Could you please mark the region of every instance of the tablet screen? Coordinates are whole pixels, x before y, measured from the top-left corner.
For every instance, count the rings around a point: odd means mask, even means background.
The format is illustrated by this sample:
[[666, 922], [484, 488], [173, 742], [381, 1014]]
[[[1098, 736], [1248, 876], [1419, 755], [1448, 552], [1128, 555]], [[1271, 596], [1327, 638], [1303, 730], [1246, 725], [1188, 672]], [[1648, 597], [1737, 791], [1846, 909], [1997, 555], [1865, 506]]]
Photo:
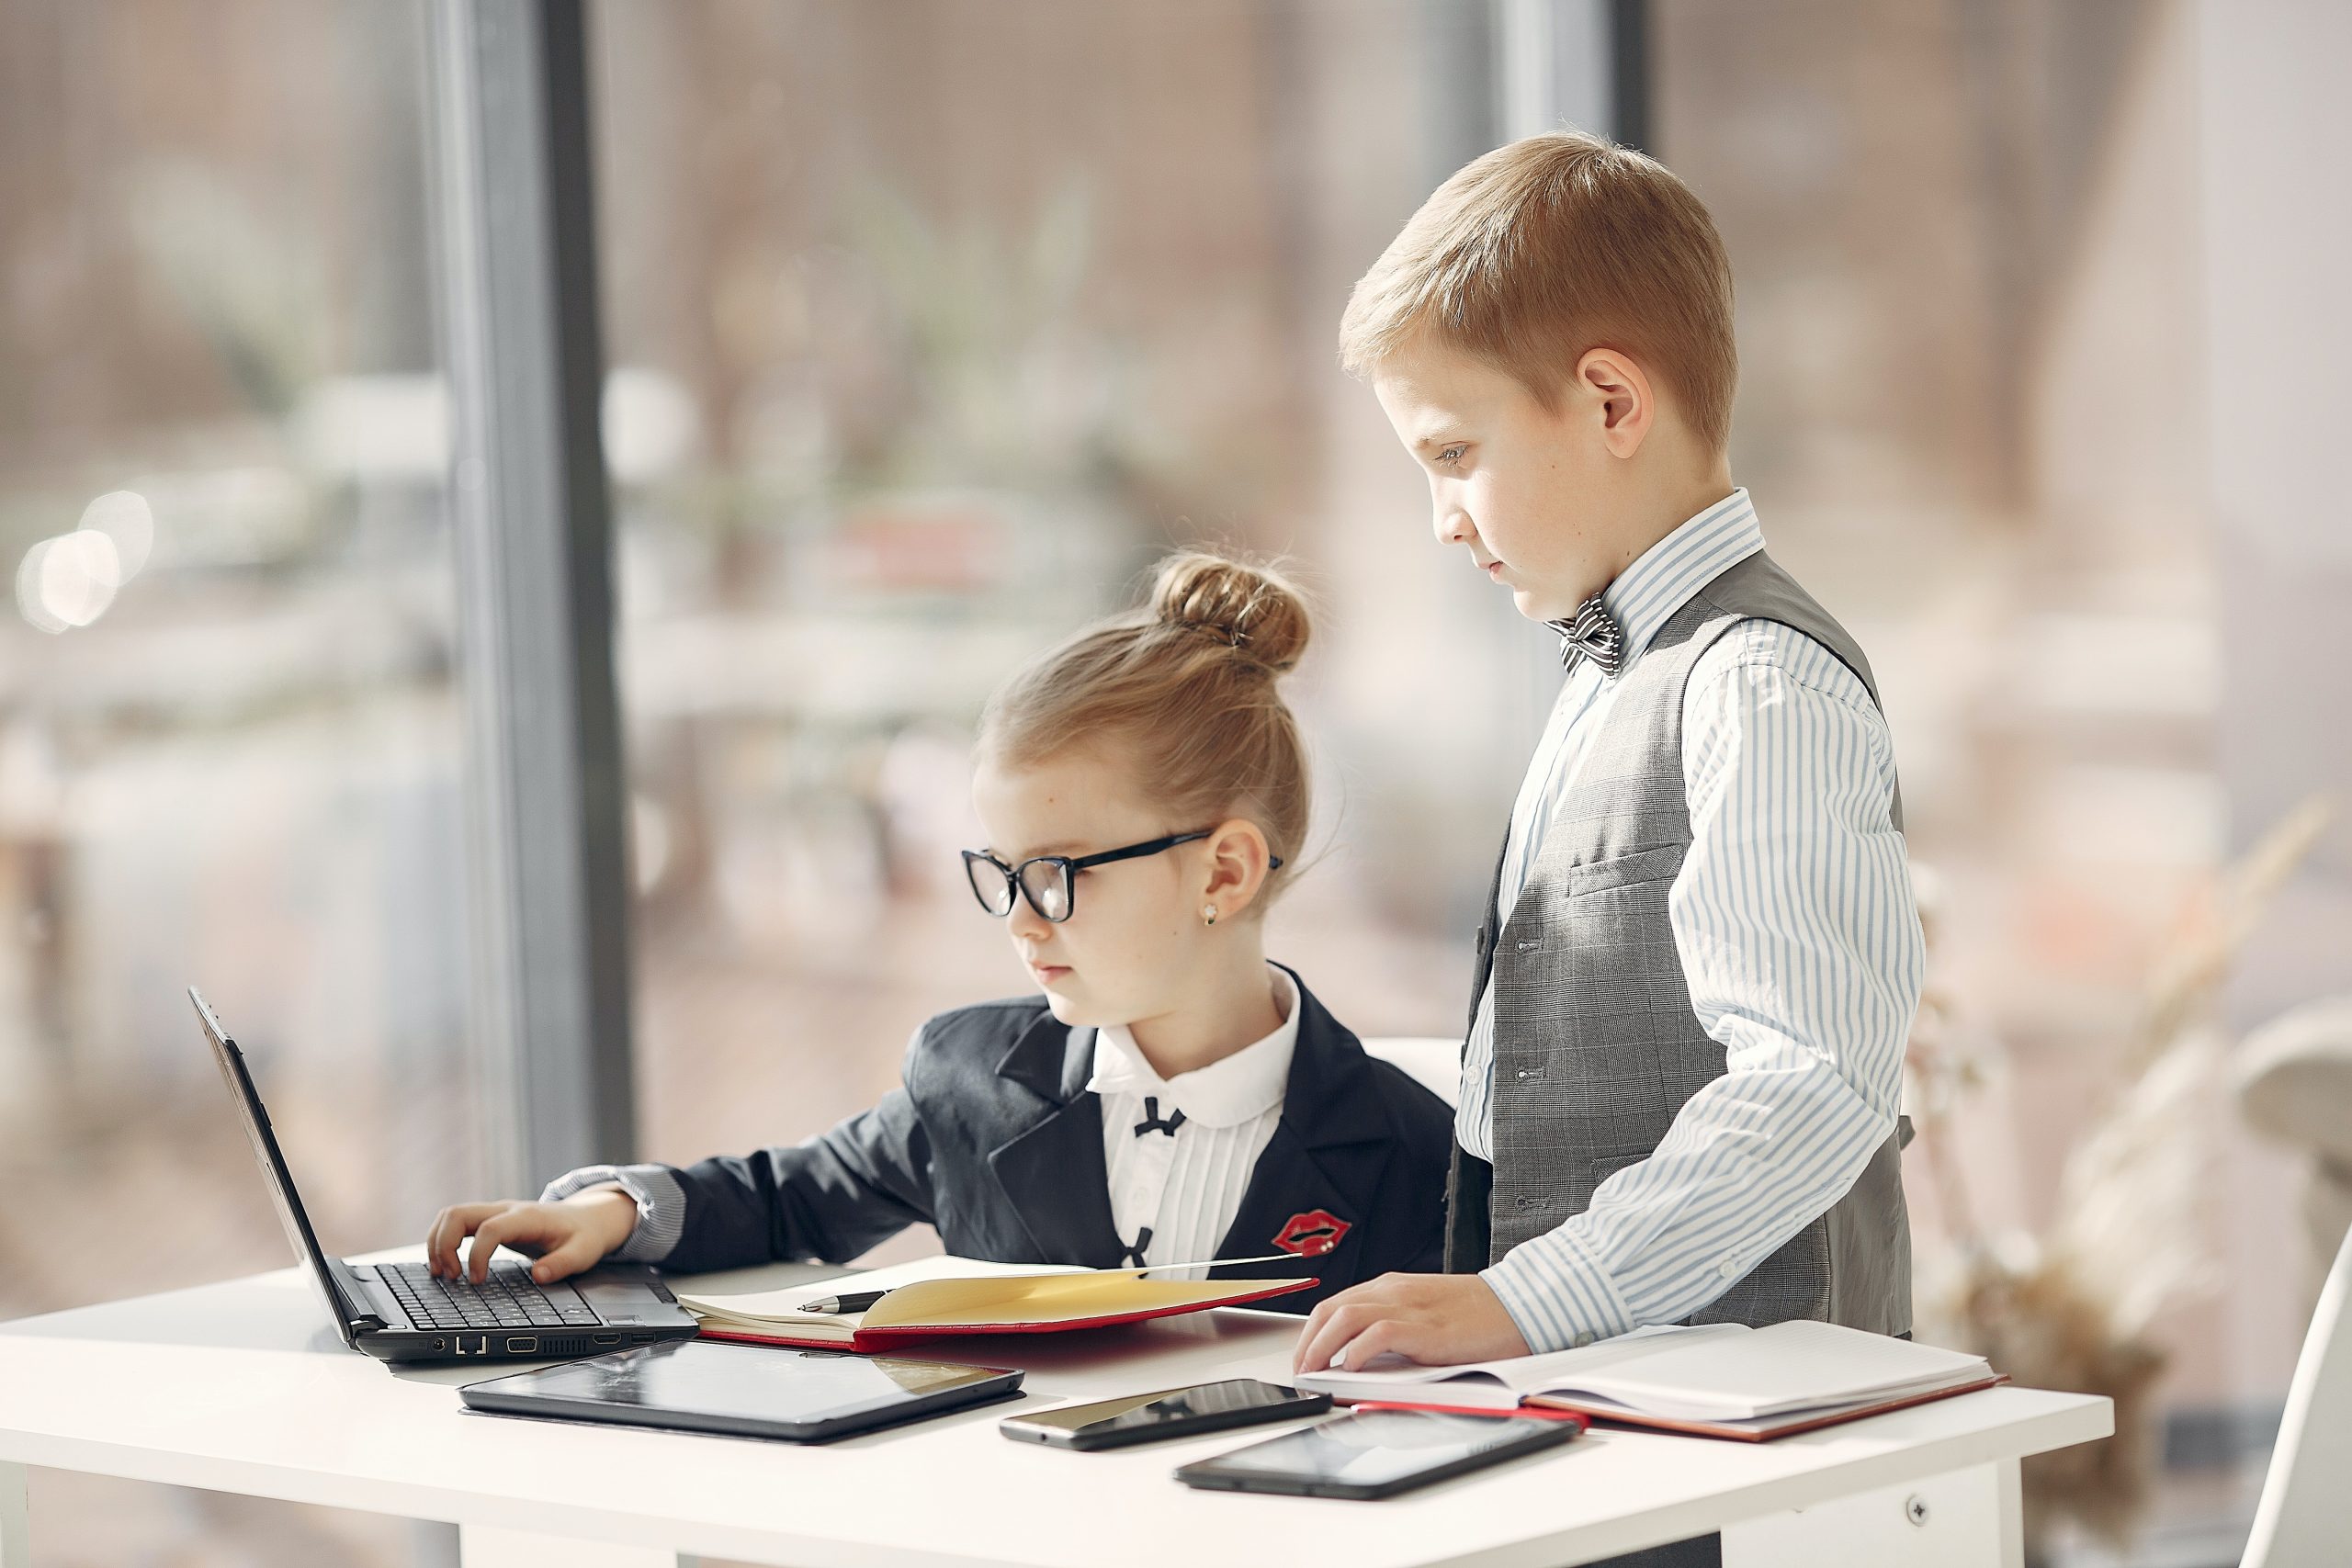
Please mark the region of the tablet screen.
[[830, 1351], [690, 1342], [628, 1350], [535, 1371], [474, 1387], [513, 1397], [582, 1402], [654, 1417], [664, 1412], [688, 1412], [762, 1423], [797, 1425], [841, 1417], [1001, 1377], [998, 1370], [906, 1359], [862, 1356]]
[[1575, 1428], [1548, 1426], [1537, 1421], [1413, 1411], [1378, 1411], [1361, 1413], [1288, 1434], [1202, 1462], [1204, 1469], [1373, 1485], [1389, 1483], [1469, 1459], [1496, 1456], [1520, 1446], [1543, 1446], [1575, 1435]]

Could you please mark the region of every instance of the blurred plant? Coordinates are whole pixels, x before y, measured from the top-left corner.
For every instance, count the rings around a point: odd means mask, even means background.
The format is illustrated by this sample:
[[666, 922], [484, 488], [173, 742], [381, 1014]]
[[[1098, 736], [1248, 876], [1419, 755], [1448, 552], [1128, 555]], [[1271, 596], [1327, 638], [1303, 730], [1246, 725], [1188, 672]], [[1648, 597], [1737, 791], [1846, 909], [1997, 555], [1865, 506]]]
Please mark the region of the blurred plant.
[[254, 409], [277, 421], [289, 416], [323, 363], [329, 311], [324, 263], [313, 236], [270, 220], [229, 183], [198, 162], [180, 161], [151, 164], [129, 181], [126, 205], [129, 226], [146, 262], [218, 355], [229, 380]]
[[2041, 1236], [1985, 1234], [1947, 1137], [1956, 1106], [1986, 1077], [1985, 1063], [1955, 1031], [1953, 1000], [1940, 988], [1924, 999], [1909, 1051], [1924, 1153], [1957, 1253], [1947, 1287], [1929, 1303], [1939, 1337], [1986, 1355], [1996, 1368], [2025, 1385], [2105, 1395], [2115, 1402], [2115, 1437], [2026, 1460], [2023, 1469], [2027, 1531], [2036, 1543], [2068, 1518], [2111, 1543], [2126, 1540], [2143, 1513], [2158, 1458], [2153, 1391], [2166, 1358], [2148, 1331], [2162, 1309], [2211, 1285], [2213, 1271], [2198, 1221], [2216, 1156], [2208, 1111], [2222, 1089], [2229, 1049], [2212, 1020], [2228, 971], [2275, 891], [2309, 852], [2333, 814], [2317, 796], [2288, 812], [2185, 910], [2179, 931], [2154, 963], [2146, 1003], [2121, 1055], [2125, 1081], [2065, 1158], [2052, 1220]]

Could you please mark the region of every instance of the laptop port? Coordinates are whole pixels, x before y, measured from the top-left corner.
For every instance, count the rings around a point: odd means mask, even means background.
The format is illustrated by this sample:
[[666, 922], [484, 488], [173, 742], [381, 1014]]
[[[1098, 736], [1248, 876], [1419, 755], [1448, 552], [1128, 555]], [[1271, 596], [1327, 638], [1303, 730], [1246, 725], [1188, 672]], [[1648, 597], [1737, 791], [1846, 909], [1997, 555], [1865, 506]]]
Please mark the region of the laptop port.
[[[456, 1351], [459, 1356], [487, 1354], [488, 1337], [486, 1334], [470, 1336], [459, 1335], [456, 1337]], [[469, 1339], [472, 1342], [469, 1348]]]
[[447, 1347], [447, 1341], [446, 1337], [435, 1337], [432, 1342], [432, 1349], [435, 1352], [444, 1352]]
[[510, 1354], [525, 1354], [537, 1352], [538, 1348], [538, 1339], [534, 1337], [508, 1337], [504, 1343], [506, 1352]]
[[601, 1346], [618, 1346], [622, 1341], [622, 1337], [617, 1334], [600, 1333], [593, 1336], [593, 1343]]

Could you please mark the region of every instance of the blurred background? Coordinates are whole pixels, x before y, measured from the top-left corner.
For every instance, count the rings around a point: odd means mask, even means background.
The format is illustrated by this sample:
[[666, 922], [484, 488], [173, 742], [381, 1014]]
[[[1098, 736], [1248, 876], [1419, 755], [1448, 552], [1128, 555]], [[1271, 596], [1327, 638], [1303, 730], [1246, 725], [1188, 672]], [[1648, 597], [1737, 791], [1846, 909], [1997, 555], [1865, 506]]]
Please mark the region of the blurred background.
[[[908, 1032], [941, 1008], [1023, 989], [1023, 972], [960, 883], [970, 728], [987, 690], [1023, 658], [1129, 597], [1159, 552], [1202, 539], [1286, 558], [1317, 600], [1316, 649], [1290, 688], [1318, 749], [1317, 850], [1272, 941], [1361, 1034], [1458, 1032], [1476, 900], [1557, 665], [1465, 562], [1431, 543], [1422, 482], [1331, 347], [1347, 287], [1442, 176], [1499, 141], [1566, 120], [1616, 133], [1667, 160], [1713, 209], [1737, 272], [1743, 368], [1733, 454], [1773, 548], [1871, 649], [1896, 739], [1935, 969], [1910, 1086], [1922, 1320], [2001, 1345], [2016, 1325], [1987, 1288], [2114, 1262], [2079, 1374], [2146, 1414], [2139, 1470], [2044, 1483], [2035, 1551], [2049, 1562], [2233, 1563], [2347, 1182], [2249, 1126], [2230, 1092], [2249, 1032], [2352, 987], [2352, 829], [2324, 803], [2352, 784], [2351, 549], [2328, 457], [2352, 408], [2352, 146], [2319, 69], [2352, 43], [2334, 7], [2274, 0], [1961, 0], [1898, 6], [1771, 0], [594, 0], [589, 96], [626, 799], [636, 1152], [673, 1161], [812, 1134], [889, 1087]], [[180, 994], [200, 983], [249, 1047], [326, 1245], [351, 1253], [400, 1243], [502, 1170], [472, 1048], [465, 704], [425, 0], [0, 0], [0, 552], [14, 587], [0, 632], [0, 1319], [283, 1266], [288, 1259]], [[448, 1532], [357, 1516], [35, 1472], [39, 1564], [453, 1562]]]

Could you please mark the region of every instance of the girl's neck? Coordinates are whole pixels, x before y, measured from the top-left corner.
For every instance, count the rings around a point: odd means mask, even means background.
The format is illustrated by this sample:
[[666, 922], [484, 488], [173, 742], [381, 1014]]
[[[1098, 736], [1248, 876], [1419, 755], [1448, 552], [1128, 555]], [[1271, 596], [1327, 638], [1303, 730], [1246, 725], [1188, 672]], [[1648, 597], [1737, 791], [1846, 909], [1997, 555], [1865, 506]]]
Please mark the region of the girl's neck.
[[1204, 1067], [1236, 1054], [1274, 1032], [1284, 1021], [1279, 985], [1256, 939], [1231, 942], [1228, 951], [1197, 977], [1195, 997], [1183, 1007], [1128, 1024], [1129, 1035], [1148, 1065], [1164, 1079]]

